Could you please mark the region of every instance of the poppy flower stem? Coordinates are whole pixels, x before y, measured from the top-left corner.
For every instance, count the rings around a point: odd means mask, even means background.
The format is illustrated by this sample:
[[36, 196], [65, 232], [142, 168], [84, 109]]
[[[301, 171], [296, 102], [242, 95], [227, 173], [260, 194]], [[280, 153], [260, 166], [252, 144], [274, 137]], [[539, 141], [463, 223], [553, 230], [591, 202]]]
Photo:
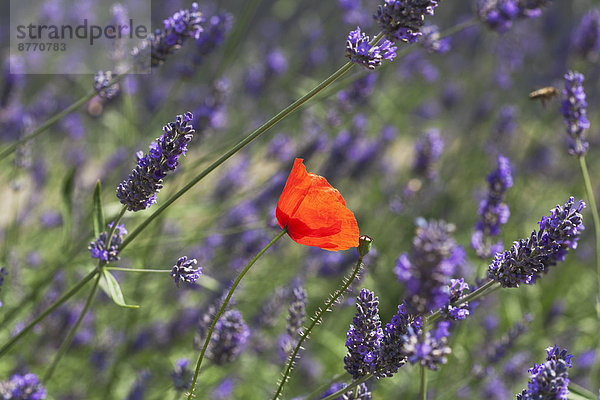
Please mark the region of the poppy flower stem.
[[213, 319], [208, 331], [204, 344], [197, 362], [195, 372], [187, 399], [190, 400], [192, 399], [200, 368], [209, 344], [213, 332], [217, 322], [225, 311], [235, 290], [245, 275], [255, 263], [274, 243], [287, 233], [287, 229], [283, 229], [280, 233], [271, 240], [248, 264], [239, 274], [231, 287], [221, 307]]
[[325, 302], [324, 307], [318, 309], [312, 319], [310, 324], [307, 329], [303, 330], [296, 346], [288, 358], [288, 361], [282, 377], [279, 382], [279, 385], [273, 397], [273, 400], [279, 399], [282, 393], [283, 387], [288, 381], [300, 349], [303, 343], [309, 336], [315, 326], [322, 322], [322, 318], [326, 311], [331, 311], [332, 306], [341, 298], [343, 294], [349, 287], [358, 275], [362, 265], [363, 255], [359, 255], [356, 265], [350, 276], [346, 276], [343, 281], [341, 286], [331, 295], [327, 299]]

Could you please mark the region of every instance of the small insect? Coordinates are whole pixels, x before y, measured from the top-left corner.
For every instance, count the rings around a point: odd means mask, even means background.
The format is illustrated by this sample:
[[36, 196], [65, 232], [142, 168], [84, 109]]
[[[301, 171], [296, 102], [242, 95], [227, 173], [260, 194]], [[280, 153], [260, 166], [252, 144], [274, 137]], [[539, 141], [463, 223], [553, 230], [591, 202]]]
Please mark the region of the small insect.
[[534, 91], [529, 94], [529, 98], [532, 100], [541, 100], [542, 104], [546, 107], [546, 103], [555, 97], [559, 94], [559, 90], [555, 87], [549, 86], [550, 87], [545, 87]]

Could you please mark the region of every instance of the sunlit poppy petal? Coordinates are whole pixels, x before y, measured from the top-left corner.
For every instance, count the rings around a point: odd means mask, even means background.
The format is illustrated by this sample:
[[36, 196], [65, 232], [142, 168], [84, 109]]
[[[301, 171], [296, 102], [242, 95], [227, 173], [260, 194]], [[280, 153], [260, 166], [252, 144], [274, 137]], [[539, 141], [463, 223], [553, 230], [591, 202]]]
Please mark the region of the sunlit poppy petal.
[[279, 225], [283, 228], [287, 228], [289, 236], [295, 241], [301, 244], [319, 247], [324, 249], [336, 251], [358, 246], [359, 229], [356, 220], [352, 212], [347, 208], [344, 200], [338, 190], [332, 187], [324, 177], [307, 172], [302, 159], [296, 159], [277, 206], [276, 215]]

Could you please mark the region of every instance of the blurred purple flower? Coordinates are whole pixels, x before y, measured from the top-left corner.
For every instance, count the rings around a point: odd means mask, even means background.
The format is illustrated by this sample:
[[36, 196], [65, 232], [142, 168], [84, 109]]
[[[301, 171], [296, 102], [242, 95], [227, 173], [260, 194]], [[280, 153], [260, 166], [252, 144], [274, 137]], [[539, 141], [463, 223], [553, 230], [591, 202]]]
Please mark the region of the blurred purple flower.
[[563, 120], [567, 127], [567, 133], [570, 139], [570, 146], [569, 153], [579, 157], [584, 156], [589, 145], [583, 138], [583, 134], [585, 130], [589, 129], [590, 125], [589, 121], [586, 116], [586, 107], [587, 109], [586, 95], [583, 86], [584, 76], [580, 73], [571, 71], [564, 75], [565, 85], [563, 92], [563, 99], [561, 109], [564, 118]]

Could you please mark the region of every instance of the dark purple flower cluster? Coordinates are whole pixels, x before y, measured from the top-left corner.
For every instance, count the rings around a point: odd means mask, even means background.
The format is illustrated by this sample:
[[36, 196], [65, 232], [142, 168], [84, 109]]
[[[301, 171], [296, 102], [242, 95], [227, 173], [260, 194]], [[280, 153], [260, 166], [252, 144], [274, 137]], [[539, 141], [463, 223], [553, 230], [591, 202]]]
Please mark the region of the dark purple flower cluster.
[[47, 394], [45, 389], [41, 384], [37, 376], [31, 372], [24, 375], [16, 374], [7, 380], [0, 382], [0, 399], [13, 400], [41, 400], [46, 399]]
[[561, 350], [557, 345], [546, 349], [548, 355], [546, 361], [541, 364], [534, 363], [533, 368], [529, 369], [530, 375], [530, 379], [528, 383], [528, 388], [523, 390], [520, 394], [517, 394], [517, 400], [529, 400], [546, 399], [567, 400], [569, 394], [568, 385], [570, 381], [568, 377], [568, 369], [572, 367], [571, 359], [573, 356], [568, 354], [566, 349]]
[[576, 204], [572, 196], [564, 206], [557, 205], [552, 211], [549, 217], [544, 216], [539, 223], [540, 227], [539, 231], [534, 230], [529, 238], [519, 240], [508, 250], [501, 253], [497, 253], [494, 260], [488, 270], [488, 277], [498, 282], [504, 287], [517, 287], [521, 284], [534, 284], [541, 274], [547, 272], [549, 267], [564, 259], [569, 249], [575, 249], [581, 232], [584, 228], [580, 212], [585, 206], [584, 202], [580, 201]]
[[[365, 383], [360, 383], [356, 388], [349, 391], [334, 399], [335, 400], [371, 400], [372, 396], [371, 392], [368, 388]], [[345, 383], [335, 383], [330, 386], [330, 388], [322, 394], [320, 398], [322, 399], [339, 391], [348, 385]]]
[[[8, 274], [5, 267], [1, 267], [0, 270], [0, 294], [4, 282], [5, 276]], [[0, 307], [2, 307], [2, 302], [0, 299]]]
[[111, 81], [117, 76], [111, 71], [104, 71], [100, 70], [94, 77], [94, 88], [98, 95], [99, 96], [104, 99], [109, 100], [115, 97], [119, 94], [120, 90], [120, 85], [117, 83], [110, 85]]
[[510, 29], [514, 20], [521, 18], [535, 18], [541, 15], [541, 9], [549, 4], [551, 0], [480, 0], [478, 3], [478, 12], [481, 19], [492, 29], [500, 33], [505, 32]]
[[140, 151], [136, 154], [138, 160], [136, 168], [132, 171], [128, 178], [117, 187], [117, 196], [122, 204], [126, 205], [129, 211], [138, 211], [146, 208], [156, 202], [156, 193], [163, 187], [162, 182], [167, 173], [176, 169], [179, 157], [187, 152], [187, 145], [195, 132], [190, 122], [194, 117], [190, 112], [183, 115], [178, 115], [175, 121], [168, 124], [163, 127], [164, 134], [151, 143], [148, 154], [144, 154]]
[[[110, 262], [119, 260], [119, 248], [123, 240], [123, 236], [128, 233], [123, 224], [119, 224], [115, 229], [109, 245], [106, 244], [108, 237], [108, 232], [102, 232], [97, 239], [91, 242], [88, 247], [93, 258], [97, 258], [104, 262]], [[107, 227], [112, 228], [113, 224], [112, 222]]]
[[402, 41], [412, 43], [416, 41], [421, 34], [420, 30], [424, 24], [425, 15], [433, 15], [435, 9], [438, 5], [439, 1], [431, 0], [384, 0], [383, 4], [378, 6], [377, 14], [374, 17], [387, 38], [392, 41]]
[[240, 355], [245, 348], [250, 336], [250, 331], [248, 326], [244, 321], [240, 312], [236, 310], [228, 310], [222, 316], [216, 324], [207, 352], [208, 356], [215, 364], [220, 365], [235, 361]]
[[348, 354], [344, 357], [345, 369], [352, 375], [355, 380], [367, 374], [376, 372], [378, 365], [379, 352], [383, 335], [378, 309], [378, 297], [372, 292], [366, 289], [362, 289], [357, 299], [356, 304], [357, 312], [353, 319], [353, 323], [347, 333], [346, 346], [348, 350]]
[[453, 320], [462, 320], [470, 315], [469, 303], [467, 302], [458, 306], [451, 305], [469, 292], [469, 287], [462, 277], [459, 279], [451, 279], [449, 287], [450, 287], [450, 292], [448, 304], [441, 310], [447, 318]]
[[405, 304], [398, 305], [398, 311], [393, 317], [390, 322], [385, 325], [384, 330], [384, 335], [382, 339], [379, 355], [379, 364], [377, 373], [379, 377], [391, 377], [401, 367], [406, 363], [407, 359], [404, 348], [404, 344], [408, 338], [410, 327], [410, 332], [419, 332], [422, 325], [422, 318], [418, 317], [414, 318], [407, 313]]
[[503, 245], [502, 241], [491, 243], [492, 238], [499, 235], [501, 227], [507, 222], [510, 215], [509, 207], [504, 201], [505, 194], [508, 188], [513, 186], [511, 167], [509, 159], [499, 154], [497, 161], [497, 168], [489, 174], [487, 178], [488, 184], [488, 191], [487, 198], [483, 199], [480, 203], [478, 211], [480, 218], [475, 227], [475, 230], [471, 238], [471, 244], [480, 258], [487, 258], [498, 252], [503, 251]]
[[150, 66], [153, 67], [162, 64], [172, 52], [180, 48], [187, 38], [198, 39], [203, 31], [201, 23], [205, 21], [195, 1], [189, 9], [180, 10], [176, 12], [171, 16], [163, 21], [164, 29], [162, 30], [158, 29], [137, 47], [133, 50], [132, 54], [138, 63], [141, 70], [148, 70], [148, 65], [144, 62], [149, 52]]
[[449, 289], [450, 277], [454, 274], [456, 267], [464, 262], [464, 252], [451, 236], [455, 226], [442, 221], [427, 221], [418, 218], [416, 235], [413, 240], [411, 255], [404, 253], [399, 257], [394, 271], [399, 281], [405, 284], [407, 290], [406, 297], [407, 308], [411, 314], [425, 314], [443, 307], [449, 303], [450, 294]]
[[176, 361], [174, 370], [171, 372], [170, 376], [176, 391], [181, 392], [186, 391], [190, 389], [191, 383], [193, 376], [193, 371], [188, 368], [189, 360], [187, 359], [180, 359]]
[[396, 57], [396, 48], [390, 40], [384, 40], [382, 44], [375, 45], [371, 46], [368, 42], [372, 39], [358, 28], [354, 31], [350, 32], [347, 39], [346, 50], [346, 55], [352, 62], [363, 66], [372, 70], [381, 65], [383, 59], [391, 61]]
[[586, 13], [579, 24], [574, 31], [572, 39], [572, 45], [574, 49], [581, 57], [588, 58], [597, 58], [600, 54], [600, 9], [594, 8]]
[[532, 319], [531, 315], [526, 314], [522, 320], [515, 323], [508, 331], [508, 332], [490, 346], [488, 346], [489, 350], [486, 356], [488, 363], [491, 365], [498, 363], [510, 350], [514, 348], [514, 345], [518, 338], [524, 334], [527, 330], [528, 325]]
[[429, 179], [433, 179], [437, 176], [437, 172], [435, 170], [435, 166], [442, 154], [444, 147], [444, 142], [438, 129], [429, 129], [422, 134], [415, 144], [415, 158], [413, 164], [413, 170], [416, 175]]
[[439, 28], [435, 25], [425, 25], [421, 30], [422, 35], [418, 42], [427, 52], [432, 53], [444, 54], [450, 50], [450, 37], [440, 38]]
[[178, 288], [181, 283], [185, 282], [193, 284], [202, 274], [202, 267], [195, 267], [197, 263], [197, 259], [189, 259], [185, 256], [179, 258], [176, 264], [172, 269], [171, 276], [174, 280], [174, 281]]
[[561, 106], [561, 111], [563, 115], [563, 120], [567, 127], [567, 133], [570, 138], [570, 148], [569, 153], [578, 156], [584, 156], [589, 145], [583, 138], [583, 132], [591, 126], [586, 116], [586, 107], [587, 109], [586, 95], [583, 86], [584, 76], [580, 73], [571, 71], [564, 75], [565, 83], [565, 88], [563, 91], [563, 100]]
[[408, 336], [403, 346], [403, 351], [406, 356], [408, 361], [413, 365], [418, 364], [426, 367], [432, 370], [438, 370], [438, 365], [447, 363], [447, 355], [451, 353], [451, 348], [447, 345], [448, 341], [450, 322], [446, 321], [440, 321], [435, 330], [424, 332], [421, 330], [416, 333], [412, 327], [408, 328]]
[[303, 325], [306, 320], [306, 310], [307, 292], [303, 287], [297, 286], [292, 289], [292, 300], [289, 306], [289, 311], [287, 319], [287, 325], [286, 329], [287, 333], [291, 338], [295, 338], [301, 331]]

